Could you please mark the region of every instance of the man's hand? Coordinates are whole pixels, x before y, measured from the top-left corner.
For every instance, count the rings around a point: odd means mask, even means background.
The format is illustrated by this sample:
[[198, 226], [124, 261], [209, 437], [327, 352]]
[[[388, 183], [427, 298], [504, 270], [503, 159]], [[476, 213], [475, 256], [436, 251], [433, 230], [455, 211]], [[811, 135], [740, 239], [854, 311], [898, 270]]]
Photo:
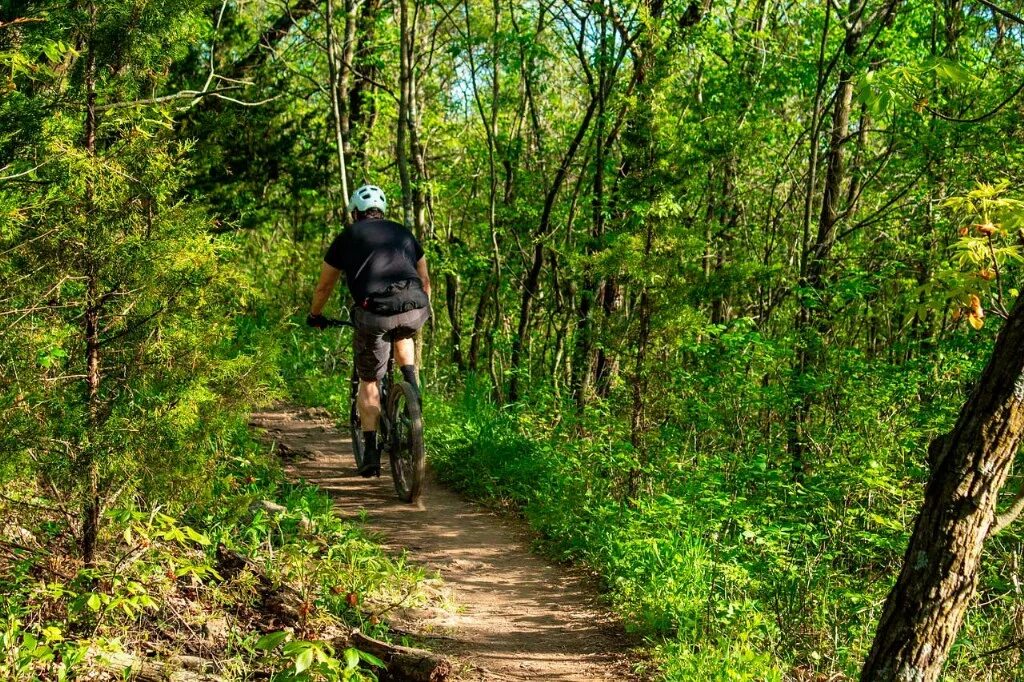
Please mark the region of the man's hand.
[[321, 330], [326, 328], [329, 326], [328, 319], [320, 313], [315, 315], [311, 313], [307, 316], [306, 321], [307, 325]]

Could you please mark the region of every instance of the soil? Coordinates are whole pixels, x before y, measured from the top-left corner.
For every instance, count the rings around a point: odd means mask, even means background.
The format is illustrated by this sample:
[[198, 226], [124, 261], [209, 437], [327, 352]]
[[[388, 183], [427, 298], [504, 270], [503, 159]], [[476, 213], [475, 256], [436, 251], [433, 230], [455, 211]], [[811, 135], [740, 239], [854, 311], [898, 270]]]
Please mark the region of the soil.
[[339, 515], [366, 526], [392, 551], [405, 552], [408, 560], [440, 573], [454, 603], [454, 608], [409, 609], [399, 614], [401, 629], [457, 661], [458, 680], [631, 680], [630, 643], [618, 622], [600, 604], [594, 582], [567, 567], [555, 565], [530, 551], [530, 535], [521, 523], [465, 500], [430, 477], [420, 505], [403, 504], [397, 499], [386, 467], [381, 479], [363, 479], [356, 475], [347, 429], [339, 431], [324, 410], [280, 407], [252, 415], [252, 422], [288, 456], [287, 475], [319, 486], [333, 496]]

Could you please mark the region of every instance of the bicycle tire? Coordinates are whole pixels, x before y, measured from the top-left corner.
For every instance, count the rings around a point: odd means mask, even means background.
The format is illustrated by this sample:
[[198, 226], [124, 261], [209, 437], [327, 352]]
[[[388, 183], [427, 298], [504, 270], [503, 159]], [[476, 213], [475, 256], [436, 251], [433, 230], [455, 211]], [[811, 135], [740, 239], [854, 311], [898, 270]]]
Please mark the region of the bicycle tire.
[[425, 475], [425, 453], [423, 439], [422, 415], [418, 396], [415, 390], [408, 382], [403, 381], [393, 384], [388, 409], [391, 420], [391, 436], [390, 461], [394, 486], [399, 499], [407, 503], [414, 503], [418, 501], [423, 491]]
[[365, 447], [362, 434], [361, 421], [358, 410], [357, 399], [359, 387], [359, 378], [354, 368], [350, 380], [350, 428], [352, 449], [356, 467], [358, 469], [362, 467], [364, 461]]

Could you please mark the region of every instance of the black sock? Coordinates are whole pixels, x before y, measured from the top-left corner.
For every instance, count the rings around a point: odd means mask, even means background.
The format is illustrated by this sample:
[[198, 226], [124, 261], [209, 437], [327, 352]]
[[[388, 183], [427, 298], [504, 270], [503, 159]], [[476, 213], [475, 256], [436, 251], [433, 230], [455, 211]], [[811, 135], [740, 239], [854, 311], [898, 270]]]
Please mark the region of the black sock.
[[364, 449], [363, 465], [358, 472], [362, 477], [366, 478], [380, 475], [380, 457], [377, 451], [377, 431], [363, 431]]
[[365, 461], [369, 461], [375, 458], [377, 453], [377, 431], [363, 431], [364, 447], [364, 451], [367, 456]]
[[405, 381], [409, 383], [414, 389], [418, 391], [418, 385], [416, 377], [416, 369], [415, 365], [410, 364], [399, 367]]

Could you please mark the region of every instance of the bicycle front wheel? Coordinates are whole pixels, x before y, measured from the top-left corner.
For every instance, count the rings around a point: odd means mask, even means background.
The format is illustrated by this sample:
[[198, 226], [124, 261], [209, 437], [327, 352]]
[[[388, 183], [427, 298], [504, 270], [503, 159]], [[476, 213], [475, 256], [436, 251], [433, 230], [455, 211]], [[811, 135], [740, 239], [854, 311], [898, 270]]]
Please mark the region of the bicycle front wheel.
[[425, 456], [421, 409], [416, 391], [409, 383], [402, 381], [393, 385], [388, 408], [391, 419], [391, 438], [390, 461], [394, 485], [399, 498], [404, 502], [413, 503], [417, 502], [423, 490], [425, 474]]

